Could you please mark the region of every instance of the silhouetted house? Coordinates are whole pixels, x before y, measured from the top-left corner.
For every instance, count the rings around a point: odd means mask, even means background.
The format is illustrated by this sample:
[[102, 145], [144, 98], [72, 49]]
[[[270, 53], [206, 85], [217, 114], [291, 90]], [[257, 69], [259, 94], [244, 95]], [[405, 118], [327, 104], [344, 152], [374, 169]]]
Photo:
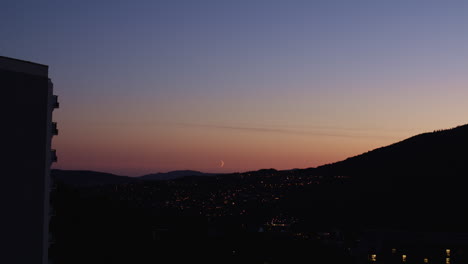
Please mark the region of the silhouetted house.
[[4, 149], [2, 159], [0, 192], [2, 202], [0, 219], [0, 263], [48, 263], [48, 254], [49, 244], [52, 240], [49, 236], [49, 219], [51, 215], [49, 205], [49, 193], [51, 189], [50, 169], [51, 163], [57, 160], [55, 150], [50, 149], [52, 136], [58, 134], [56, 123], [52, 122], [52, 112], [54, 108], [58, 108], [57, 96], [53, 95], [53, 85], [48, 76], [48, 66], [30, 62], [0, 56], [0, 87], [2, 88], [3, 124], [2, 128]]

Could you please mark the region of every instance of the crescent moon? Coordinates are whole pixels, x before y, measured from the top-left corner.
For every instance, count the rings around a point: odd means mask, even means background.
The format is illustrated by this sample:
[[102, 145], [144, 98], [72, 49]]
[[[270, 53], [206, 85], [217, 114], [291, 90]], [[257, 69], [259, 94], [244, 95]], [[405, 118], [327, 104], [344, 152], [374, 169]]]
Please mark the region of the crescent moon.
[[219, 161], [221, 162], [220, 167], [220, 168], [224, 167], [224, 163], [225, 164], [223, 160]]

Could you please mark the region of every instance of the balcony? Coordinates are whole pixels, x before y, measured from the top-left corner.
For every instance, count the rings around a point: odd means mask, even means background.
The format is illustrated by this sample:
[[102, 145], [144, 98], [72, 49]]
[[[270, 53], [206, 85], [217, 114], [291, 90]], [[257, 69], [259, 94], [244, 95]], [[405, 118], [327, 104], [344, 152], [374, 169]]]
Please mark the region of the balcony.
[[56, 216], [56, 212], [54, 208], [52, 206], [49, 210], [49, 217], [52, 217]]
[[57, 95], [53, 95], [52, 104], [53, 108], [56, 109], [60, 107], [58, 106], [60, 106], [58, 101], [58, 97]]
[[52, 135], [58, 135], [58, 131], [57, 124], [56, 122], [52, 122]]
[[57, 243], [56, 242], [55, 237], [51, 234], [49, 232], [48, 239], [49, 245]]
[[51, 162], [57, 162], [58, 160], [57, 153], [56, 155], [56, 151], [57, 150], [53, 149], [51, 151]]

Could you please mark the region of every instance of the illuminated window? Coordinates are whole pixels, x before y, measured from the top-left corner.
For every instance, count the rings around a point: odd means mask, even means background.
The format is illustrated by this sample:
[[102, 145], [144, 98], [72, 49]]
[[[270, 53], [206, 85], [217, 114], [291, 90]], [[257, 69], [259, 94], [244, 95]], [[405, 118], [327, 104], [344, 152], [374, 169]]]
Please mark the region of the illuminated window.
[[446, 259], [446, 262], [444, 263], [449, 264], [452, 262], [450, 262], [450, 258], [448, 256]]
[[391, 250], [394, 255], [396, 253], [396, 249], [395, 248], [391, 248], [393, 249]]
[[402, 262], [406, 262], [407, 258], [407, 255], [402, 255]]
[[424, 258], [424, 263], [428, 263], [428, 261], [429, 263], [428, 258]]
[[450, 257], [451, 250], [450, 249], [446, 249], [446, 253], [447, 257]]
[[376, 261], [376, 254], [372, 254], [371, 257], [371, 261], [374, 262]]

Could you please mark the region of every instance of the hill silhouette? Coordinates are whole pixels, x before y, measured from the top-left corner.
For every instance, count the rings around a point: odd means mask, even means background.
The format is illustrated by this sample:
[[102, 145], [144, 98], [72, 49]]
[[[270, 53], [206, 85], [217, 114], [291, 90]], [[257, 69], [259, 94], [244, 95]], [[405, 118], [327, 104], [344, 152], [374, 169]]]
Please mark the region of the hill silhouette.
[[213, 176], [218, 174], [205, 173], [197, 171], [187, 170], [181, 170], [164, 173], [158, 173], [145, 175], [138, 177], [132, 177], [117, 175], [109, 173], [85, 170], [65, 170], [53, 169], [50, 174], [58, 181], [68, 185], [79, 187], [88, 187], [100, 185], [132, 183], [144, 181], [156, 181], [173, 180], [185, 177], [198, 176]]
[[377, 223], [393, 223], [399, 226], [423, 227], [427, 229], [437, 227], [446, 228], [450, 226], [461, 228], [468, 219], [468, 211], [463, 203], [467, 198], [465, 179], [468, 169], [468, 124], [450, 129], [421, 134], [391, 145], [373, 150], [338, 162], [317, 167], [315, 171], [318, 175], [331, 176], [341, 175], [348, 176], [353, 179], [353, 191], [362, 197], [360, 202], [361, 210], [370, 210], [373, 212], [368, 217]]
[[[432, 251], [431, 243], [439, 243], [442, 248], [455, 248], [445, 242], [458, 240], [451, 233], [468, 232], [468, 210], [465, 205], [468, 195], [465, 190], [464, 178], [467, 170], [468, 124], [451, 129], [426, 133], [334, 163], [315, 168], [286, 170], [264, 169], [256, 171], [209, 176], [195, 171], [180, 171], [167, 174], [181, 177], [176, 180], [142, 180], [147, 177], [164, 178], [164, 173], [132, 178], [90, 171], [71, 171], [53, 170], [52, 174], [60, 181], [50, 197], [56, 212], [51, 226], [56, 239], [55, 252], [58, 262], [81, 263], [89, 259], [96, 259], [105, 264], [111, 255], [113, 263], [143, 263], [146, 258], [156, 262], [166, 257], [172, 258], [181, 252], [189, 252], [182, 256], [186, 262], [202, 259], [207, 263], [206, 248], [212, 249], [210, 255], [217, 261], [233, 256], [233, 249], [237, 253], [235, 261], [226, 263], [264, 263], [264, 255], [272, 256], [280, 263], [299, 262], [289, 257], [311, 256], [322, 256], [331, 263], [362, 263], [329, 258], [329, 256], [343, 256], [344, 250], [373, 247], [374, 243], [385, 246], [376, 236], [391, 234], [390, 243], [402, 241], [416, 250], [427, 248]], [[319, 234], [336, 234], [332, 230], [339, 230], [345, 244], [338, 251], [326, 252]], [[427, 232], [440, 234], [433, 242]], [[360, 250], [364, 264], [368, 252]], [[282, 223], [290, 226], [282, 233]], [[78, 247], [82, 253], [77, 258], [75, 252]], [[305, 240], [297, 234], [309, 234]], [[115, 186], [95, 186], [115, 183]], [[320, 258], [316, 263], [325, 263]]]
[[436, 131], [429, 133], [423, 133], [394, 144], [376, 149], [338, 162], [317, 167], [317, 172], [326, 175], [346, 175], [367, 180], [383, 180], [382, 177], [390, 178], [394, 183], [415, 186], [413, 185], [422, 183], [439, 185], [445, 182], [455, 182], [462, 180], [468, 169], [468, 124], [450, 129]]
[[52, 169], [51, 172], [51, 176], [57, 181], [69, 185], [79, 187], [87, 187], [99, 185], [114, 184], [119, 184], [135, 182], [139, 179], [125, 176], [121, 176], [109, 173], [85, 170], [66, 170]]
[[[450, 129], [435, 131], [414, 136], [399, 142], [383, 147], [334, 163], [307, 169], [297, 169], [286, 171], [279, 171], [272, 169], [265, 169], [254, 172], [247, 172], [239, 174], [277, 174], [287, 172], [295, 174], [302, 174], [306, 172], [311, 175], [332, 176], [347, 176], [352, 178], [355, 184], [354, 188], [372, 188], [377, 191], [395, 192], [400, 191], [417, 193], [423, 195], [452, 197], [457, 194], [463, 193], [465, 175], [468, 170], [468, 124]], [[165, 173], [150, 174], [139, 177], [126, 177], [102, 172], [53, 170], [52, 173], [57, 179], [70, 184], [80, 186], [86, 186], [124, 183], [145, 180], [173, 180], [179, 178], [194, 176], [210, 176], [219, 175], [190, 170], [182, 170]]]
[[207, 176], [218, 175], [216, 174], [204, 173], [199, 171], [187, 170], [176, 170], [178, 171], [173, 171], [165, 173], [160, 173], [150, 174], [139, 177], [140, 179], [147, 180], [170, 180], [179, 178], [183, 177], [196, 176]]

